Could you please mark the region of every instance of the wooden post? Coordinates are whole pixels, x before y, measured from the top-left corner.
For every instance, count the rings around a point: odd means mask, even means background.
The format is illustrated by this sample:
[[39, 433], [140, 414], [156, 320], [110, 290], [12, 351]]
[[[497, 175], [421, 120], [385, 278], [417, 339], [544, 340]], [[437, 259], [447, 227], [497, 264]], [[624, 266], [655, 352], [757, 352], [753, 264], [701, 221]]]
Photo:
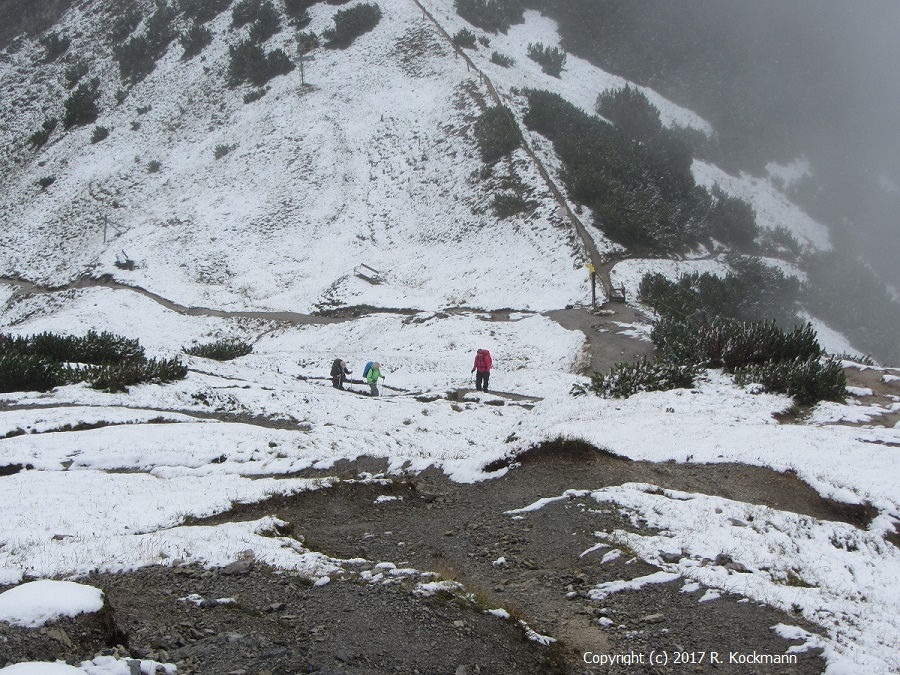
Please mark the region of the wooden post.
[[585, 268], [588, 270], [590, 277], [591, 285], [592, 305], [592, 309], [596, 308], [596, 272], [594, 267], [592, 263], [589, 262], [585, 264]]

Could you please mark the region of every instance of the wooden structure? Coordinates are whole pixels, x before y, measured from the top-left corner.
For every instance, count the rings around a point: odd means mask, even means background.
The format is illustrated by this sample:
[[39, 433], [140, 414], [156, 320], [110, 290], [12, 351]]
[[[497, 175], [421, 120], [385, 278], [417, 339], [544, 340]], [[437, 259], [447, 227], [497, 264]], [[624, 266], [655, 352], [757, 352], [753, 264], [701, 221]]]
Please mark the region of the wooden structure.
[[358, 277], [372, 284], [379, 284], [384, 281], [384, 277], [381, 272], [365, 264], [361, 264], [354, 268], [354, 274]]

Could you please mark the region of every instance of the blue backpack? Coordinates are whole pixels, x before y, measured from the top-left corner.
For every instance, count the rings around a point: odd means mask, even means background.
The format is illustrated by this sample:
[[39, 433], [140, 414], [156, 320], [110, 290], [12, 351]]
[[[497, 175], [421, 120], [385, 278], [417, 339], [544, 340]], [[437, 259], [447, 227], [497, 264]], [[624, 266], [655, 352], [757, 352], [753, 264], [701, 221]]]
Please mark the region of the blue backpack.
[[366, 378], [373, 365], [372, 361], [368, 362], [367, 362], [364, 368], [362, 375], [363, 378]]

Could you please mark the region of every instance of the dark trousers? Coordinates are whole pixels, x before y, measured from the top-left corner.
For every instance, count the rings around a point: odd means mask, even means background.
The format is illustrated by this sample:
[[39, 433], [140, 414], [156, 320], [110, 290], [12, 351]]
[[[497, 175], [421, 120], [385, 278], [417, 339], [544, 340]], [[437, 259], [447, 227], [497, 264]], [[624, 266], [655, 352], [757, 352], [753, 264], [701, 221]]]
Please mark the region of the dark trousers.
[[336, 388], [341, 389], [345, 388], [343, 386], [345, 379], [344, 375], [337, 375], [332, 377], [333, 387]]
[[481, 391], [487, 392], [490, 374], [490, 371], [476, 371], [476, 390]]

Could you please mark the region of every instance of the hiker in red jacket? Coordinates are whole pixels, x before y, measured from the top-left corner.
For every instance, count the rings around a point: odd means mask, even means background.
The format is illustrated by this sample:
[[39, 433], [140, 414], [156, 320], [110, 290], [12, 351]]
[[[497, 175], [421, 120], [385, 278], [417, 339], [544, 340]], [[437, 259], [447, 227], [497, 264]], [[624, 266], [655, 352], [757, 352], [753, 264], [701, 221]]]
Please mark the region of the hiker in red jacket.
[[487, 393], [490, 375], [490, 370], [492, 365], [492, 361], [489, 350], [483, 349], [478, 349], [476, 354], [473, 368], [471, 372], [476, 373], [476, 389]]

